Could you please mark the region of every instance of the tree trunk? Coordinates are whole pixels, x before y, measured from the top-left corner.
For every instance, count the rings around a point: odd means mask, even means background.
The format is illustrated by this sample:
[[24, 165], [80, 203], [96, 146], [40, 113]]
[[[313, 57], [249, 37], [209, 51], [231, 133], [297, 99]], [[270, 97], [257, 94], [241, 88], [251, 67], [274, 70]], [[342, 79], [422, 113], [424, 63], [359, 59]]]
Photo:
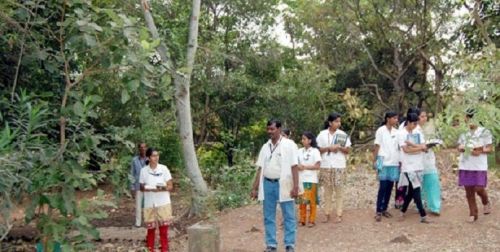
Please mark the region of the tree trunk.
[[205, 206], [205, 200], [208, 195], [208, 188], [202, 176], [199, 166], [194, 146], [192, 124], [189, 85], [190, 79], [179, 75], [174, 78], [174, 83], [176, 88], [175, 97], [177, 116], [177, 128], [181, 139], [184, 161], [188, 176], [193, 184], [193, 198], [191, 211], [190, 215], [202, 215], [206, 209]]
[[[187, 174], [193, 185], [193, 200], [190, 215], [203, 215], [207, 209], [206, 206], [206, 198], [209, 192], [207, 185], [202, 176], [195, 151], [193, 135], [190, 96], [190, 86], [191, 76], [194, 64], [197, 47], [198, 29], [200, 9], [200, 0], [192, 0], [192, 12], [189, 25], [189, 33], [187, 50], [186, 55], [186, 64], [181, 71], [174, 69], [175, 61], [169, 57], [167, 47], [162, 43], [158, 46], [157, 50], [167, 68], [173, 76], [175, 88], [175, 99], [177, 118], [177, 129], [181, 140], [183, 157], [186, 168]], [[154, 39], [160, 39], [147, 0], [141, 0], [141, 6], [142, 6], [147, 26]]]

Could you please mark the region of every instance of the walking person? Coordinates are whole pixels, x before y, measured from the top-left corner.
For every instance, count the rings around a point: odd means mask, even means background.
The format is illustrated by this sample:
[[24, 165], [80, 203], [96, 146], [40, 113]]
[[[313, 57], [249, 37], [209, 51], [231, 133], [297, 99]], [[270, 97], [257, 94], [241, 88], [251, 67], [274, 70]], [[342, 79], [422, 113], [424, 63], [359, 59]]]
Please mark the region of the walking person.
[[478, 218], [478, 209], [475, 194], [479, 195], [483, 208], [483, 212], [485, 215], [491, 213], [491, 206], [486, 189], [487, 183], [487, 173], [488, 167], [487, 154], [492, 152], [492, 136], [490, 131], [478, 125], [472, 121], [475, 111], [470, 109], [469, 108], [466, 115], [465, 122], [469, 124], [469, 131], [461, 135], [458, 142], [459, 143], [458, 150], [460, 152], [459, 173], [458, 178], [459, 182], [459, 186], [464, 186], [469, 209], [469, 215], [468, 222], [475, 222]]
[[295, 250], [296, 230], [296, 217], [294, 200], [298, 195], [299, 191], [298, 164], [298, 151], [295, 143], [281, 135], [281, 121], [273, 119], [267, 122], [267, 132], [270, 138], [261, 148], [256, 164], [258, 168], [251, 193], [251, 197], [263, 201], [263, 212], [265, 232], [266, 252], [277, 251], [276, 228], [276, 206], [279, 201], [284, 223], [284, 241], [286, 252], [292, 252]]
[[162, 252], [166, 252], [169, 250], [168, 241], [168, 227], [173, 218], [170, 196], [170, 193], [173, 189], [173, 184], [171, 174], [169, 170], [165, 165], [159, 164], [159, 152], [152, 148], [147, 148], [146, 155], [150, 163], [141, 170], [140, 179], [140, 188], [144, 193], [144, 222], [147, 229], [146, 244], [149, 251], [154, 252], [155, 250], [155, 236], [156, 228], [159, 228], [160, 243]]
[[[423, 200], [431, 214], [439, 216], [441, 211], [441, 189], [438, 168], [437, 170], [436, 159], [435, 154], [431, 147], [426, 151], [423, 158], [424, 164], [422, 191]], [[423, 134], [426, 140], [427, 144], [435, 144], [440, 143], [440, 140], [436, 138], [436, 131], [434, 125], [430, 125], [427, 115], [426, 111], [420, 110], [420, 113], [418, 123], [419, 127], [418, 128]]]
[[401, 154], [401, 173], [399, 182], [400, 186], [407, 186], [407, 190], [401, 210], [401, 219], [402, 221], [412, 199], [413, 199], [417, 206], [420, 216], [420, 223], [429, 223], [426, 217], [426, 212], [423, 206], [421, 196], [421, 190], [423, 171], [423, 153], [428, 150], [425, 144], [422, 144], [426, 141], [420, 131], [415, 130], [418, 123], [418, 114], [410, 113], [407, 117], [406, 125], [403, 129], [399, 130], [397, 138]]
[[374, 150], [373, 149], [374, 166], [376, 169], [379, 182], [379, 188], [377, 196], [376, 209], [376, 214], [375, 218], [377, 222], [381, 222], [382, 216], [389, 218], [392, 216], [387, 210], [389, 204], [393, 186], [399, 179], [400, 175], [398, 142], [397, 138], [398, 114], [394, 112], [387, 112], [384, 117], [384, 124], [378, 128], [375, 135]]
[[[304, 191], [303, 195], [299, 199], [300, 217], [299, 222], [303, 227], [307, 224], [310, 228], [315, 226], [318, 198], [318, 174], [320, 167], [321, 156], [317, 146], [316, 139], [313, 133], [307, 131], [302, 134], [301, 140], [303, 147], [299, 149], [299, 162], [298, 166], [299, 174], [299, 180], [303, 185]], [[309, 206], [309, 218], [307, 218], [307, 206]]]
[[331, 214], [333, 208], [332, 203], [332, 198], [333, 192], [335, 192], [336, 214], [336, 222], [338, 223], [342, 221], [343, 208], [343, 188], [345, 184], [346, 176], [346, 171], [347, 155], [349, 152], [351, 145], [350, 139], [346, 132], [340, 130], [341, 124], [341, 115], [337, 113], [331, 113], [328, 117], [325, 123], [325, 129], [320, 132], [317, 138], [318, 147], [322, 156], [320, 167], [320, 176], [319, 181], [324, 193], [323, 201], [325, 208], [325, 213], [326, 219], [322, 222], [329, 222]]
[[131, 188], [131, 194], [133, 198], [135, 198], [136, 203], [135, 206], [135, 227], [140, 227], [142, 223], [142, 213], [143, 193], [140, 189], [139, 178], [140, 180], [140, 174], [141, 170], [146, 164], [147, 159], [146, 154], [147, 145], [142, 142], [137, 145], [138, 149], [138, 155], [133, 157], [131, 164], [131, 168], [130, 172], [132, 179]]

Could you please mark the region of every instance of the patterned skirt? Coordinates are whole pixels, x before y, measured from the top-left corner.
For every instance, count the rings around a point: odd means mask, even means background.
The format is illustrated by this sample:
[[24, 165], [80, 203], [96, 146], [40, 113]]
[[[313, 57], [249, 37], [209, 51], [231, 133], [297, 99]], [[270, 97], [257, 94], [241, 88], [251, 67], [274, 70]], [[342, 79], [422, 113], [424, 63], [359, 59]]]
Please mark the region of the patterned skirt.
[[346, 181], [346, 168], [334, 168], [330, 169], [326, 168], [321, 168], [320, 171], [319, 182], [321, 186], [331, 186], [336, 187], [340, 186], [340, 187], [344, 185]]
[[144, 222], [145, 224], [148, 229], [152, 228], [156, 228], [158, 226], [169, 225], [171, 222], [173, 218], [171, 204], [166, 204], [168, 205], [156, 206], [158, 207], [145, 208], [143, 209], [144, 215]]
[[459, 170], [458, 181], [459, 186], [479, 186], [486, 187], [487, 183], [487, 171], [477, 171], [463, 170]]

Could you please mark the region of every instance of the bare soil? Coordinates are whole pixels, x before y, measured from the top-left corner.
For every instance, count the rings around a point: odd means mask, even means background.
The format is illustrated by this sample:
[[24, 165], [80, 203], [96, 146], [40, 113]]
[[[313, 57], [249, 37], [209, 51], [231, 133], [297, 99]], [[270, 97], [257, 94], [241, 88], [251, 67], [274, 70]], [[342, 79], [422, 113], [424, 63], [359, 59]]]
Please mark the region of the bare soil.
[[[321, 223], [325, 216], [319, 208], [317, 225], [312, 228], [298, 226], [296, 251], [451, 251], [500, 251], [500, 178], [490, 170], [487, 192], [493, 205], [493, 212], [488, 215], [480, 214], [479, 220], [474, 223], [467, 223], [468, 209], [463, 188], [457, 187], [456, 162], [456, 154], [449, 151], [442, 151], [438, 156], [443, 202], [441, 216], [429, 216], [431, 224], [420, 224], [418, 214], [413, 203], [403, 222], [398, 219], [399, 212], [395, 209], [388, 210], [393, 214], [393, 218], [383, 218], [382, 222], [374, 221], [374, 210], [378, 184], [375, 173], [370, 169], [359, 167], [350, 170], [345, 191], [344, 209], [344, 220], [340, 223]], [[227, 252], [264, 251], [264, 230], [262, 216], [262, 206], [256, 202], [251, 205], [236, 209], [225, 210], [217, 214], [212, 220], [220, 229], [221, 251]], [[108, 209], [109, 218], [94, 222], [101, 234], [101, 240], [95, 242], [97, 251], [143, 251], [146, 229], [132, 227], [134, 218], [134, 200], [130, 198], [123, 198], [116, 207]], [[19, 221], [17, 226], [11, 231], [8, 241], [0, 246], [0, 251], [33, 251], [34, 243], [32, 238], [36, 236], [36, 230], [31, 226], [25, 226]], [[169, 231], [171, 251], [187, 251], [187, 241], [186, 228], [199, 220], [188, 219], [179, 217]], [[172, 198], [174, 203], [174, 214], [182, 217], [188, 208], [186, 196], [173, 193]], [[279, 251], [283, 251], [283, 230], [278, 228]], [[478, 197], [478, 204], [482, 214], [482, 207]], [[81, 197], [91, 197], [91, 192]], [[105, 190], [107, 194], [111, 195], [111, 190]], [[18, 217], [22, 218], [21, 212]]]

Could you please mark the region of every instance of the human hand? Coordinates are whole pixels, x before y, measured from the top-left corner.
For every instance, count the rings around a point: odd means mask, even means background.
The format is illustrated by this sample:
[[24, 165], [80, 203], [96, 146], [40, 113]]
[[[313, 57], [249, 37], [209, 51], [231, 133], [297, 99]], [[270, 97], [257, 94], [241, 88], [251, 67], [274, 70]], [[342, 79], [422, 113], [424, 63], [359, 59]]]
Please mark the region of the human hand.
[[292, 190], [290, 191], [290, 195], [292, 198], [296, 198], [298, 197], [298, 193], [299, 189], [298, 191], [298, 186], [294, 186]]
[[475, 148], [471, 151], [471, 155], [474, 156], [478, 156], [483, 153], [483, 148]]
[[258, 190], [254, 188], [251, 190], [250, 196], [252, 200], [256, 200], [258, 196]]
[[463, 145], [459, 145], [457, 148], [459, 152], [465, 152], [465, 146]]

